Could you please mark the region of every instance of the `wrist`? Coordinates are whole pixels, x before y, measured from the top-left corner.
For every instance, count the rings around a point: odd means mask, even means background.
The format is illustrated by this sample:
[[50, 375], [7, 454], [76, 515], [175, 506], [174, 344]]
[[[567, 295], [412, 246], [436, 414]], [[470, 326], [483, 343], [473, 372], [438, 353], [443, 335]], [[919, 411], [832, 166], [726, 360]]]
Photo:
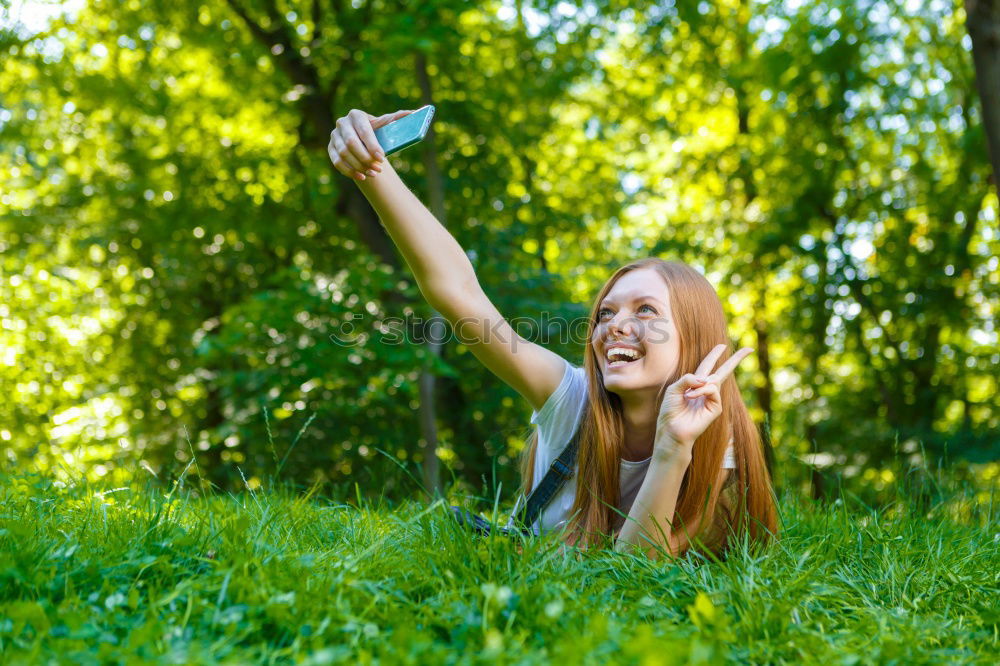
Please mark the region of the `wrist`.
[[661, 463], [676, 464], [686, 466], [690, 464], [692, 456], [693, 443], [689, 443], [668, 438], [665, 438], [656, 442], [653, 449], [653, 456], [654, 460]]

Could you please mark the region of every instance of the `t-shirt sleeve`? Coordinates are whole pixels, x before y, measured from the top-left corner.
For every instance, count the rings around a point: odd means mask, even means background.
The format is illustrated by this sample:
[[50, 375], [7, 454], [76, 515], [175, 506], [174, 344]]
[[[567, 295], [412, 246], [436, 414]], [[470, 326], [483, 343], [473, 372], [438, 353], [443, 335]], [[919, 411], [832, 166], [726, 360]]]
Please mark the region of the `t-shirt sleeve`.
[[538, 411], [533, 411], [530, 420], [538, 429], [538, 443], [534, 461], [532, 490], [537, 486], [548, 471], [552, 463], [568, 444], [581, 417], [586, 398], [586, 380], [583, 367], [575, 366], [564, 359], [565, 369], [561, 382]]
[[[564, 373], [559, 384], [540, 409], [532, 412], [530, 422], [538, 428], [538, 443], [535, 455], [533, 474], [533, 484], [529, 494], [541, 481], [549, 470], [553, 462], [569, 442], [581, 417], [586, 400], [586, 378], [584, 369], [574, 365], [564, 359], [565, 366]], [[519, 496], [507, 526], [511, 528], [513, 518], [527, 500], [524, 496]], [[540, 515], [534, 524], [535, 534], [539, 533]], [[551, 510], [552, 503], [542, 511]]]
[[574, 365], [564, 359], [565, 369], [561, 382], [548, 398], [540, 410], [532, 412], [531, 423], [538, 427], [539, 435], [539, 447], [551, 452], [551, 459], [558, 455], [570, 441], [580, 417], [586, 398], [586, 381], [584, 369]]

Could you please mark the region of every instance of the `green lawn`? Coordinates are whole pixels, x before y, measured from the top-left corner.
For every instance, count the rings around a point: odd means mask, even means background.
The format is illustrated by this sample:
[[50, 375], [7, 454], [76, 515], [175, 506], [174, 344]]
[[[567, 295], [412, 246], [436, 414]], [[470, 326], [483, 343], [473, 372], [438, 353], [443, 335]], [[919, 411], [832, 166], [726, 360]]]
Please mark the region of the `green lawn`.
[[600, 550], [576, 559], [550, 537], [529, 541], [520, 555], [505, 538], [479, 539], [461, 533], [451, 521], [445, 505], [360, 506], [279, 488], [201, 498], [184, 486], [169, 490], [146, 484], [97, 495], [108, 488], [67, 487], [44, 478], [2, 476], [0, 487], [0, 654], [4, 663], [452, 663], [668, 663], [729, 661], [765, 663], [996, 663], [1000, 654], [1000, 527], [996, 507], [967, 491], [954, 490], [917, 511], [912, 501], [897, 501], [876, 512], [850, 496], [824, 505], [786, 495], [781, 502], [783, 539], [763, 555], [736, 554], [723, 564], [667, 563]]

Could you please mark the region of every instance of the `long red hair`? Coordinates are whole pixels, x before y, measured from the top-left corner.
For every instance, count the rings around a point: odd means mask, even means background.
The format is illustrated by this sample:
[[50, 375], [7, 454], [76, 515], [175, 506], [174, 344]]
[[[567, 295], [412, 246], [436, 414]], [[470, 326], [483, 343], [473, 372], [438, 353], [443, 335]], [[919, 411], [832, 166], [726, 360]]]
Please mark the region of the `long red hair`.
[[[581, 418], [581, 437], [577, 456], [576, 495], [566, 533], [569, 545], [611, 545], [628, 512], [617, 509], [620, 493], [619, 474], [624, 445], [624, 430], [620, 397], [606, 390], [596, 352], [590, 343], [596, 326], [599, 306], [617, 280], [631, 270], [654, 268], [665, 280], [679, 340], [680, 358], [672, 376], [668, 378], [656, 401], [659, 408], [665, 389], [686, 373], [691, 373], [717, 344], [726, 344], [726, 349], [716, 363], [716, 369], [735, 353], [728, 336], [723, 306], [714, 288], [700, 273], [684, 263], [647, 257], [618, 268], [600, 291], [590, 312], [584, 366], [588, 381], [588, 401]], [[719, 386], [723, 411], [696, 440], [691, 461], [681, 485], [672, 524], [673, 532], [681, 537], [682, 553], [693, 544], [723, 558], [732, 540], [748, 534], [751, 543], [762, 544], [777, 534], [777, 519], [772, 482], [765, 461], [762, 438], [747, 409], [733, 374]], [[736, 466], [734, 484], [725, 495], [733, 501], [720, 502], [720, 486], [717, 481], [731, 432]], [[526, 495], [532, 487], [537, 438], [537, 429], [530, 438], [521, 457], [522, 490]]]

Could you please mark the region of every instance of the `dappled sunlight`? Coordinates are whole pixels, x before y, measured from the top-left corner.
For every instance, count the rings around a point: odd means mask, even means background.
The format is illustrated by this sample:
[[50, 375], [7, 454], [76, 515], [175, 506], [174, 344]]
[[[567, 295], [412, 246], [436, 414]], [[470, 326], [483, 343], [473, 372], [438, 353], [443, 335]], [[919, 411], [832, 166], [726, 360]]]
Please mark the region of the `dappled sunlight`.
[[[462, 492], [477, 497], [518, 486], [517, 462], [529, 430], [529, 405], [453, 338], [432, 354], [424, 327], [431, 313], [412, 275], [353, 185], [331, 168], [325, 149], [336, 118], [354, 107], [377, 113], [435, 103], [434, 141], [391, 156], [402, 178], [443, 217], [499, 311], [512, 322], [580, 318], [614, 267], [648, 255], [687, 262], [708, 278], [724, 303], [732, 343], [759, 351], [740, 368], [742, 396], [772, 446], [781, 485], [822, 498], [844, 489], [873, 504], [891, 504], [895, 487], [942, 465], [976, 489], [974, 499], [947, 511], [973, 514], [992, 501], [998, 451], [998, 208], [962, 3], [701, 3], [608, 9], [557, 2], [550, 11], [511, 1], [484, 8], [430, 4], [423, 13], [373, 17], [363, 3], [316, 13], [293, 2], [271, 16], [252, 4], [211, 2], [150, 10], [140, 3], [63, 3], [64, 19], [49, 2], [10, 4], [0, 48], [0, 377], [0, 460], [12, 469], [33, 469], [66, 484], [82, 478], [122, 486], [133, 480], [172, 478], [190, 464], [219, 488], [260, 491], [269, 474], [409, 497], [435, 461]], [[424, 376], [435, 377], [433, 443], [426, 438]], [[544, 345], [578, 364], [581, 341], [555, 338]], [[417, 52], [426, 55], [427, 93], [412, 74]]]

